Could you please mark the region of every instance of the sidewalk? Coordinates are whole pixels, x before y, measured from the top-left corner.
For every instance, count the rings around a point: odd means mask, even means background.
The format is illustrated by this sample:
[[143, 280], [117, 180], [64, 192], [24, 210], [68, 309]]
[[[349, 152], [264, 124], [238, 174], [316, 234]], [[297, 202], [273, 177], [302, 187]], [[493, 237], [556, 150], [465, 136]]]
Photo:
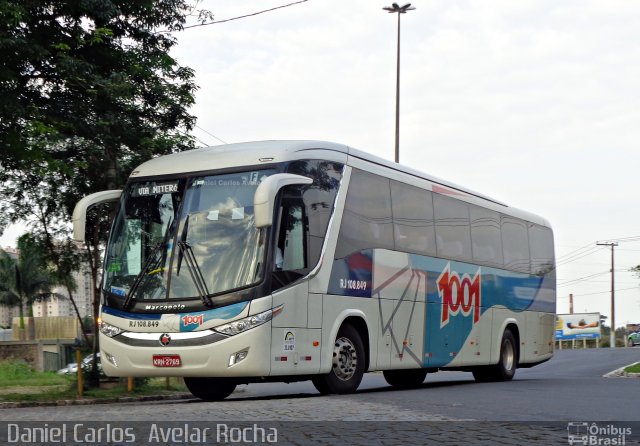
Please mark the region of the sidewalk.
[[0, 402], [0, 409], [22, 408], [31, 407], [60, 406], [74, 406], [104, 404], [125, 403], [155, 401], [176, 401], [190, 399], [194, 398], [191, 393], [180, 393], [176, 392], [175, 394], [135, 396], [108, 397], [102, 398], [89, 398], [41, 401]]

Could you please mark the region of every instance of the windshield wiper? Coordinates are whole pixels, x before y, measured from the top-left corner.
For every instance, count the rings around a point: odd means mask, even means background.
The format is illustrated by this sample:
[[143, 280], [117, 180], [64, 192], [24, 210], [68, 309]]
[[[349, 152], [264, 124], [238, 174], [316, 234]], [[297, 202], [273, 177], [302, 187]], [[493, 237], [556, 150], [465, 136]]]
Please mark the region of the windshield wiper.
[[151, 251], [138, 275], [136, 277], [123, 303], [123, 308], [126, 309], [129, 307], [138, 288], [148, 271], [152, 269], [155, 270], [162, 260], [164, 256], [158, 256], [159, 251], [167, 245], [168, 237], [171, 227], [172, 219], [170, 218], [162, 241], [154, 246]]
[[190, 215], [188, 214], [186, 218], [180, 238], [180, 241], [177, 243], [179, 250], [176, 269], [176, 276], [179, 276], [182, 260], [184, 259], [199, 296], [206, 306], [212, 306], [212, 302], [209, 296], [210, 293], [203, 275], [191, 246], [187, 241], [188, 228]]
[[183, 258], [183, 250], [181, 246], [180, 248], [180, 243], [187, 243], [187, 236], [190, 217], [190, 214], [187, 214], [183, 228], [180, 236], [180, 240], [178, 243], [179, 249], [176, 270], [176, 276], [179, 276], [181, 265]]
[[208, 294], [210, 294], [201, 270], [197, 262], [197, 260], [190, 245], [185, 241], [178, 242], [178, 246], [186, 264], [197, 291], [203, 302], [207, 306], [212, 306], [212, 302]]

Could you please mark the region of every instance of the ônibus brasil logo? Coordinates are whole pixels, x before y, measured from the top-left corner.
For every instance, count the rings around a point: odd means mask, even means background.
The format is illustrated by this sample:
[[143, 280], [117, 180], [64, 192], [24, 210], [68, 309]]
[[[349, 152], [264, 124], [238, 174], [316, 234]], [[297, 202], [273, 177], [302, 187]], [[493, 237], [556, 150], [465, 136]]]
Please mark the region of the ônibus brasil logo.
[[473, 311], [473, 324], [479, 322], [481, 302], [481, 270], [479, 267], [473, 278], [466, 273], [461, 276], [456, 272], [450, 272], [450, 263], [447, 263], [445, 270], [441, 273], [437, 280], [438, 292], [442, 302], [441, 319], [441, 328], [448, 324], [450, 316], [455, 316], [460, 312], [465, 316], [469, 316]]

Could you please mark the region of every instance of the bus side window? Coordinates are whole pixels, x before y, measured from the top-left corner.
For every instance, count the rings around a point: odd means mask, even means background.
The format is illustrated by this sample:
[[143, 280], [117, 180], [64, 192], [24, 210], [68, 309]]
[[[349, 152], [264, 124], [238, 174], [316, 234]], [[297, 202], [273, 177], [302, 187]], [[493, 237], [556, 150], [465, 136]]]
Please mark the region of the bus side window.
[[436, 243], [438, 256], [445, 258], [449, 258], [468, 262], [472, 261], [471, 233], [470, 229], [469, 208], [468, 204], [462, 201], [440, 195], [441, 194], [433, 194], [435, 222]]
[[544, 227], [530, 223], [528, 224], [532, 274], [539, 276], [543, 276], [553, 271], [554, 267], [553, 233], [550, 228]]
[[394, 250], [394, 233], [391, 200], [390, 179], [356, 169], [353, 169], [346, 200], [335, 255], [336, 259], [343, 258], [355, 252], [373, 248]]
[[527, 226], [525, 222], [515, 218], [502, 215], [501, 220], [501, 228], [503, 247], [504, 267], [509, 270], [527, 273], [530, 273], [530, 255]]

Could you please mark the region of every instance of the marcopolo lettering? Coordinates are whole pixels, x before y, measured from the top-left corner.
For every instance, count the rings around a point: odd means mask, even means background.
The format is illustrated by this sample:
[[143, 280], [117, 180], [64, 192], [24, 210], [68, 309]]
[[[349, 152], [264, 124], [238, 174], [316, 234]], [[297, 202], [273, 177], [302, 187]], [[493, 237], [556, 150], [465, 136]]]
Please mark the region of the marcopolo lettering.
[[465, 317], [473, 313], [473, 324], [477, 323], [480, 317], [481, 303], [481, 269], [480, 267], [472, 278], [468, 273], [461, 276], [456, 272], [450, 271], [450, 263], [447, 263], [446, 267], [437, 280], [438, 292], [442, 302], [441, 319], [441, 328], [448, 324], [450, 317], [462, 313]]
[[187, 307], [183, 304], [173, 304], [169, 305], [147, 305], [145, 306], [145, 310], [150, 310], [154, 311], [163, 310], [181, 310], [186, 308]]

